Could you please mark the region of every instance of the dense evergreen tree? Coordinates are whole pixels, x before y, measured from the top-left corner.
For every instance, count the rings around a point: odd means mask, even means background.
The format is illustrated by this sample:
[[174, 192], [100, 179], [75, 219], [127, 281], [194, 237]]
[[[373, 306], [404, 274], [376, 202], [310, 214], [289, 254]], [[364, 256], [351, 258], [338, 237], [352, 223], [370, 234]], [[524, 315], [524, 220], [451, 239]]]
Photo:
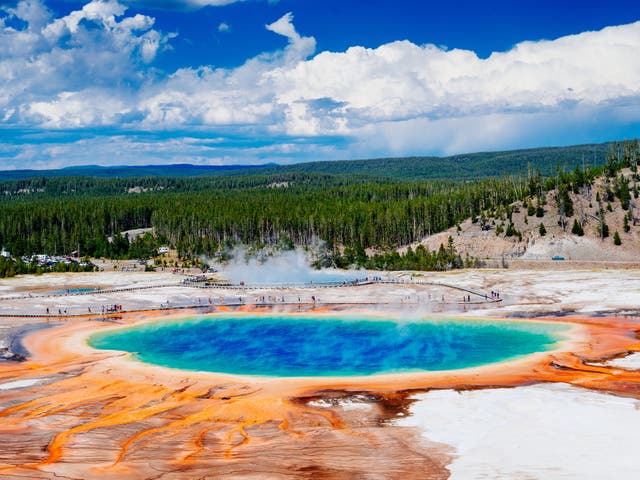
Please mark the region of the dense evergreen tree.
[[527, 216], [532, 216], [535, 214], [536, 210], [533, 205], [530, 199], [528, 199], [526, 204], [527, 212]]
[[617, 179], [615, 186], [615, 194], [621, 202], [621, 205], [624, 210], [628, 210], [630, 205], [631, 197], [631, 192], [629, 188], [627, 179], [621, 174]]
[[614, 245], [618, 246], [622, 244], [621, 239], [619, 234], [618, 231], [616, 231], [614, 232], [613, 241]]
[[582, 225], [578, 220], [577, 217], [574, 221], [572, 228], [571, 233], [578, 236], [582, 236], [584, 235], [584, 231]]
[[545, 236], [546, 234], [546, 229], [543, 223], [540, 223], [539, 229], [539, 233], [541, 236]]
[[573, 203], [569, 194], [569, 189], [567, 184], [562, 183], [559, 187], [558, 198], [558, 209], [560, 217], [572, 217], [574, 214], [574, 208]]
[[603, 222], [598, 226], [598, 235], [602, 238], [607, 238], [609, 235], [609, 228], [607, 224]]

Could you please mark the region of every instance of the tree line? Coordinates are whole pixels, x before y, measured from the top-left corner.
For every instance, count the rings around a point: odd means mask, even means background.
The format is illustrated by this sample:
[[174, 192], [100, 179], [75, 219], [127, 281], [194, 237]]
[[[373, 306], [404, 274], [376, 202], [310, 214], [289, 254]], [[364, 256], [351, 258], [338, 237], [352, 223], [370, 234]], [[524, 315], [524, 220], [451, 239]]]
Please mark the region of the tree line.
[[432, 233], [441, 231], [488, 208], [509, 204], [520, 196], [524, 189], [524, 180], [510, 178], [490, 179], [474, 182], [354, 182], [322, 175], [305, 182], [290, 180], [287, 186], [243, 186], [179, 192], [157, 191], [138, 194], [96, 195], [77, 195], [6, 196], [1, 203], [0, 243], [16, 255], [36, 253], [66, 254], [78, 250], [85, 256], [127, 258], [136, 244], [124, 240], [119, 232], [137, 228], [154, 227], [158, 242], [165, 242], [177, 248], [181, 256], [213, 254], [226, 246], [237, 244], [273, 244], [285, 238], [298, 245], [309, 245], [318, 239], [334, 244], [381, 248], [390, 248], [410, 243]]
[[[476, 221], [499, 214], [509, 215], [512, 202], [522, 199], [533, 212], [543, 212], [544, 193], [555, 189], [565, 217], [573, 216], [569, 192], [582, 188], [601, 174], [613, 176], [623, 168], [637, 169], [640, 151], [637, 140], [613, 145], [603, 165], [576, 164], [574, 169], [557, 168], [555, 174], [546, 176], [531, 168], [525, 174], [486, 178], [472, 181], [412, 180], [306, 172], [220, 177], [177, 178], [155, 177], [112, 179], [79, 177], [37, 178], [0, 183], [0, 243], [15, 256], [43, 253], [60, 256], [76, 251], [84, 256], [116, 258], [141, 258], [153, 256], [157, 247], [163, 243], [175, 247], [182, 258], [194, 258], [200, 255], [214, 255], [237, 244], [261, 246], [285, 242], [306, 246], [322, 239], [334, 252], [335, 264], [342, 266], [355, 263], [378, 268], [419, 267], [426, 270], [464, 266], [465, 262], [446, 246], [439, 252], [408, 251], [403, 255], [394, 254], [395, 249], [456, 225], [470, 217]], [[152, 227], [156, 233], [130, 241], [120, 233], [132, 229]], [[612, 194], [626, 199], [630, 191], [621, 180], [612, 184]], [[383, 253], [365, 259], [362, 255], [367, 247]], [[336, 253], [345, 246], [344, 255]]]

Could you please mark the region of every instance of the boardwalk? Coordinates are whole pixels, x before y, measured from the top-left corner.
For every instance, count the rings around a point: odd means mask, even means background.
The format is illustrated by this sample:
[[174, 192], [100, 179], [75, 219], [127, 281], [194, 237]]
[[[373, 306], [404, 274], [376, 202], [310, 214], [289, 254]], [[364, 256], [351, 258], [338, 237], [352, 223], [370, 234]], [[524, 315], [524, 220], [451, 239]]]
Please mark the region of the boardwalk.
[[[166, 283], [84, 291], [45, 293], [29, 293], [21, 295], [0, 297], [0, 303], [25, 300], [32, 301], [48, 299], [68, 299], [72, 297], [100, 296], [141, 291], [160, 291], [164, 289], [184, 289], [188, 291], [214, 292], [224, 292], [223, 296], [216, 298], [190, 298], [188, 302], [164, 302], [139, 308], [132, 307], [119, 309], [112, 308], [112, 304], [103, 301], [83, 307], [85, 311], [69, 311], [58, 304], [50, 312], [0, 312], [0, 316], [10, 318], [61, 318], [84, 317], [89, 318], [118, 316], [124, 313], [136, 313], [150, 311], [176, 311], [190, 309], [205, 311], [216, 311], [217, 307], [236, 308], [247, 305], [289, 307], [287, 308], [339, 305], [393, 305], [405, 307], [410, 306], [431, 305], [437, 308], [441, 308], [447, 305], [468, 306], [476, 306], [499, 303], [502, 299], [494, 298], [489, 294], [451, 284], [414, 279], [392, 280], [376, 278], [368, 278], [354, 281], [258, 284], [233, 284], [222, 282], [182, 283]], [[377, 296], [368, 296], [364, 299], [345, 301], [321, 301], [317, 291], [328, 289], [358, 289], [375, 285], [436, 287], [463, 292], [463, 301], [454, 301], [447, 299], [415, 297], [396, 301], [385, 300]], [[278, 292], [278, 295], [256, 295], [258, 292]], [[75, 309], [82, 308], [74, 305]]]

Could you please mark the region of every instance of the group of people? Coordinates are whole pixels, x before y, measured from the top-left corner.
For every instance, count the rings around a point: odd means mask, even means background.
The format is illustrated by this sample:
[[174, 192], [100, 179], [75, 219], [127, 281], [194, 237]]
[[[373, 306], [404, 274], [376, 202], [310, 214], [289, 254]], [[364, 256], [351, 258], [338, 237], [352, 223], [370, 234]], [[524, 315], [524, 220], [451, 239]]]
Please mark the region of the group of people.
[[486, 300], [493, 299], [491, 300], [497, 299], [495, 300], [500, 299], [500, 295], [499, 292], [491, 290], [493, 291], [490, 292], [490, 296], [487, 294], [484, 295], [485, 300]]
[[[107, 306], [103, 305], [101, 311], [102, 314], [109, 313], [123, 312], [123, 307], [120, 303]], [[57, 308], [57, 315], [67, 315], [68, 313], [67, 308]], [[49, 315], [51, 314], [51, 309], [48, 307], [46, 307], [46, 314]], [[87, 309], [88, 314], [92, 314], [93, 312], [91, 307], [89, 306]]]
[[[255, 303], [286, 303], [286, 299], [285, 296], [275, 296], [270, 295], [266, 296], [260, 296], [255, 299]], [[320, 300], [313, 294], [311, 297], [312, 302], [315, 303]], [[302, 299], [298, 295], [297, 300], [298, 303], [302, 303]]]
[[274, 303], [278, 302], [283, 303], [285, 302], [285, 297], [283, 296], [273, 296], [269, 295], [267, 296], [261, 296], [257, 298], [256, 299], [256, 303], [264, 303], [268, 302], [270, 303]]
[[122, 312], [123, 308], [123, 306], [119, 304], [113, 304], [115, 305], [110, 305], [105, 307], [103, 304], [102, 309], [102, 314], [109, 313], [111, 313]]
[[[67, 315], [67, 310], [66, 308], [62, 309], [63, 308], [58, 308], [58, 310], [57, 314], [60, 315]], [[46, 309], [46, 314], [49, 315], [50, 313], [50, 309], [48, 306]]]

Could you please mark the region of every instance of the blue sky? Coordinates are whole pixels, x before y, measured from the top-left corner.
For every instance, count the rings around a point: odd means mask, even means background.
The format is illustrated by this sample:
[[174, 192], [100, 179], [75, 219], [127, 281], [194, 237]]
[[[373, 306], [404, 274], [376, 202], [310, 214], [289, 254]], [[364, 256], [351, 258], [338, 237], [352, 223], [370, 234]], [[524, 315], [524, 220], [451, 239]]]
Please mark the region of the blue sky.
[[261, 163], [429, 154], [443, 155], [473, 151], [596, 142], [640, 135], [640, 2], [612, 0], [605, 2], [422, 1], [342, 0], [164, 0], [23, 0], [0, 3], [0, 165], [0, 169], [58, 167], [83, 164], [201, 163], [206, 164]]

